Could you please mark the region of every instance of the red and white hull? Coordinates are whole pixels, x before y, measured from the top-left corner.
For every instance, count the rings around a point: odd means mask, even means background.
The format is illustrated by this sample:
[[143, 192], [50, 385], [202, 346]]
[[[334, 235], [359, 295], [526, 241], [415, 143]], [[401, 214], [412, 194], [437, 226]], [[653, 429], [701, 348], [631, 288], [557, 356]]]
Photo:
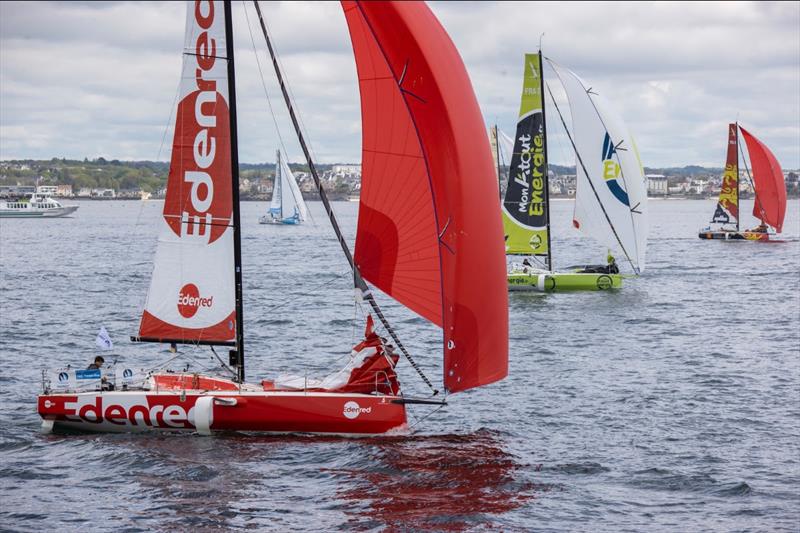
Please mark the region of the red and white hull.
[[302, 433], [359, 436], [382, 435], [391, 432], [401, 432], [407, 427], [405, 407], [400, 397], [325, 392], [281, 391], [171, 391], [105, 391], [43, 394], [38, 397], [38, 411], [43, 420], [43, 430], [64, 429], [100, 432], [135, 432], [155, 429], [185, 431], [209, 434], [215, 431], [239, 431], [277, 433]]

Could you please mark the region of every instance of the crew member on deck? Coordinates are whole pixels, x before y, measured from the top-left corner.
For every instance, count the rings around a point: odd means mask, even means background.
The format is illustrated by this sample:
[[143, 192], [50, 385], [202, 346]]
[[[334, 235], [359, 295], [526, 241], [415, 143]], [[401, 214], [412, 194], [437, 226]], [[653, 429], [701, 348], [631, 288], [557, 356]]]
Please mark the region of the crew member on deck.
[[606, 272], [610, 274], [615, 274], [619, 273], [619, 269], [617, 264], [613, 255], [609, 251], [607, 258], [607, 263]]
[[104, 363], [104, 358], [101, 356], [96, 356], [93, 363], [88, 366], [86, 370], [100, 369]]

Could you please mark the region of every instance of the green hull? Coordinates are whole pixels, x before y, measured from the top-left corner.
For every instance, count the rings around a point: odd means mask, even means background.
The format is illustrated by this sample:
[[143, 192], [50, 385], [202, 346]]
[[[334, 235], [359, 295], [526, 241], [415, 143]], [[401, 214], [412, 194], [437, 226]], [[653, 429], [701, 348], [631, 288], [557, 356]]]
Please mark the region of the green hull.
[[561, 291], [592, 291], [618, 289], [622, 287], [622, 274], [616, 274], [556, 272], [534, 272], [530, 273], [518, 272], [512, 272], [508, 274], [508, 287], [510, 291], [535, 290], [546, 292]]

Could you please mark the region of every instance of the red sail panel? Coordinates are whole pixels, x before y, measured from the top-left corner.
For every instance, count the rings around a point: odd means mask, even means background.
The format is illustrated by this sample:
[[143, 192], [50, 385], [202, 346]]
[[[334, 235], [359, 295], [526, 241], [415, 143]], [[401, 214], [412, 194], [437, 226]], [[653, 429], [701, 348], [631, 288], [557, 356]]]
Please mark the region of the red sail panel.
[[362, 187], [355, 256], [363, 277], [391, 296], [444, 329], [444, 385], [451, 393], [498, 381], [508, 374], [508, 310], [503, 235], [494, 164], [484, 131], [484, 121], [462, 59], [446, 32], [428, 7], [422, 2], [344, 2], [343, 6], [348, 23], [358, 71], [362, 105]]
[[739, 219], [738, 208], [739, 195], [738, 192], [738, 145], [737, 124], [729, 124], [729, 135], [726, 162], [719, 199], [712, 221], [725, 224], [734, 222]]
[[166, 341], [211, 342], [229, 343], [235, 339], [236, 327], [233, 226], [233, 198], [231, 168], [231, 143], [228, 95], [224, 8], [222, 2], [198, 1], [188, 3], [182, 76], [166, 195], [150, 287], [139, 330], [139, 337]]
[[741, 131], [746, 141], [753, 171], [753, 176], [756, 193], [753, 215], [775, 228], [778, 233], [782, 232], [782, 227], [785, 215], [787, 198], [783, 172], [776, 158], [766, 145], [740, 126]]

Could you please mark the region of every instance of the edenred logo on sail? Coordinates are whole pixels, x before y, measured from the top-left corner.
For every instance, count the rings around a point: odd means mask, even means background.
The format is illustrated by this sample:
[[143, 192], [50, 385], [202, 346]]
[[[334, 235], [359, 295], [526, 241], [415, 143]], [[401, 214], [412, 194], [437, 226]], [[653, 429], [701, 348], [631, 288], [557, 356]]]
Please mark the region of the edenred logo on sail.
[[231, 155], [228, 104], [218, 88], [218, 79], [224, 84], [227, 66], [224, 59], [224, 48], [219, 50], [217, 39], [223, 37], [221, 14], [215, 12], [215, 3], [210, 1], [196, 1], [194, 9], [194, 33], [196, 37], [193, 53], [184, 56], [184, 78], [181, 93], [185, 95], [177, 107], [176, 128], [164, 209], [165, 221], [178, 236], [184, 239], [193, 239], [210, 244], [220, 238], [227, 230], [232, 212], [231, 169]]
[[184, 318], [192, 318], [201, 307], [212, 307], [213, 303], [213, 297], [201, 297], [199, 290], [195, 284], [187, 284], [180, 290], [177, 304], [179, 312]]

